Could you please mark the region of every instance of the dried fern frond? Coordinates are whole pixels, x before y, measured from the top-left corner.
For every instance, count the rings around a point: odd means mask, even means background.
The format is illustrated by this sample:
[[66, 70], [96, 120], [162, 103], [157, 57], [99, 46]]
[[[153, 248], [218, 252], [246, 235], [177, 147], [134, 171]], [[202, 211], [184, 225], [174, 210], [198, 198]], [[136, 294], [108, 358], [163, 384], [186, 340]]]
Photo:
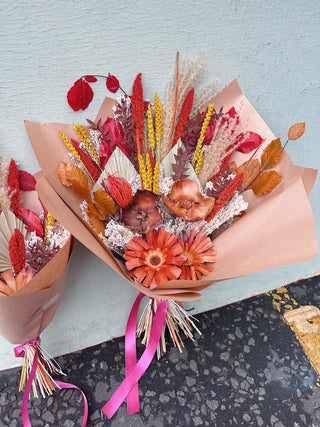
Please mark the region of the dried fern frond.
[[190, 115], [191, 119], [195, 117], [198, 111], [202, 112], [206, 110], [206, 109], [212, 101], [213, 97], [218, 93], [218, 81], [211, 81], [202, 88], [196, 93], [194, 98], [193, 105]]
[[221, 161], [238, 147], [241, 143], [241, 141], [235, 144], [239, 133], [235, 131], [238, 124], [238, 116], [225, 121], [221, 126], [221, 119], [218, 120], [212, 140], [203, 153], [204, 155], [201, 170], [198, 177], [202, 186], [214, 175], [219, 172]]
[[[185, 98], [190, 89], [198, 85], [205, 75], [207, 70], [204, 68], [206, 57], [205, 53], [201, 59], [188, 59], [184, 60], [179, 70], [179, 83], [177, 97], [177, 111], [180, 111]], [[173, 123], [174, 105], [175, 75], [169, 84], [168, 84], [166, 101], [164, 109], [163, 132], [163, 137], [161, 145], [161, 159], [163, 159], [170, 149], [170, 137], [172, 129], [177, 123]]]

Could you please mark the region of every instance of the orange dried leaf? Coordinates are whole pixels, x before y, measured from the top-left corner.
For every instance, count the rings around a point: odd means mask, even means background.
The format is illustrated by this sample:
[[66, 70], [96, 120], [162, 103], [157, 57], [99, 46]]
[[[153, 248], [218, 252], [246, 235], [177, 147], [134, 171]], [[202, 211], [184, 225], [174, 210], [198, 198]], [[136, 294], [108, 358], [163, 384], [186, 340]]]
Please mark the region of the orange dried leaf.
[[288, 132], [288, 139], [293, 141], [298, 139], [304, 134], [305, 130], [305, 122], [301, 123], [299, 123], [292, 125]]
[[276, 165], [279, 160], [282, 151], [282, 147], [281, 143], [280, 138], [276, 138], [278, 139], [273, 140], [265, 149], [262, 154], [261, 159], [261, 168], [264, 169], [268, 169], [272, 168]]
[[95, 214], [90, 211], [90, 209], [87, 209], [87, 214], [89, 218], [90, 224], [91, 226], [97, 234], [101, 234], [100, 233], [104, 234], [105, 227], [106, 221], [104, 221], [98, 218]]
[[78, 194], [86, 200], [91, 202], [90, 190], [91, 192], [91, 185], [85, 173], [78, 167], [74, 165], [70, 164], [66, 164], [62, 162], [59, 162], [57, 170], [57, 174], [60, 181], [63, 185], [68, 186], [72, 186], [73, 191]]
[[106, 217], [115, 213], [117, 209], [113, 200], [111, 197], [107, 192], [100, 188], [94, 194], [94, 204], [99, 212]]
[[265, 171], [254, 181], [252, 189], [255, 195], [259, 196], [268, 194], [269, 193], [275, 188], [277, 187], [281, 180], [281, 175], [275, 171]]
[[62, 185], [67, 186], [67, 187], [71, 186], [71, 183], [67, 180], [66, 175], [66, 170], [67, 164], [63, 162], [59, 162], [58, 164], [57, 171], [57, 175]]
[[257, 159], [252, 159], [242, 164], [238, 167], [236, 171], [237, 175], [238, 175], [243, 172], [244, 176], [242, 182], [242, 186], [245, 190], [257, 176], [260, 171], [260, 161]]

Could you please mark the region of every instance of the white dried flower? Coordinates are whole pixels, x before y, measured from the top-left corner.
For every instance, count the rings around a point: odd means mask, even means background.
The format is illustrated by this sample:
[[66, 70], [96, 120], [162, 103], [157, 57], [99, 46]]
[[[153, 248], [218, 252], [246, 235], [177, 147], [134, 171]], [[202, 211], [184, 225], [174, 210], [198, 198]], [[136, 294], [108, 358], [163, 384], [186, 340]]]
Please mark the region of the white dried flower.
[[248, 206], [248, 204], [240, 193], [236, 192], [229, 202], [219, 211], [209, 223], [206, 223], [205, 227], [201, 231], [206, 235], [210, 235], [213, 231], [217, 229], [222, 225], [233, 219], [237, 215], [246, 210]]
[[88, 204], [86, 200], [83, 200], [80, 204], [80, 209], [82, 213], [82, 217], [84, 221], [90, 225], [90, 221], [88, 216], [87, 213]]
[[140, 237], [141, 235], [133, 232], [128, 228], [120, 224], [111, 218], [110, 221], [106, 224], [105, 233], [105, 238], [104, 240], [106, 245], [110, 248], [119, 248], [124, 251], [129, 241], [135, 236]]

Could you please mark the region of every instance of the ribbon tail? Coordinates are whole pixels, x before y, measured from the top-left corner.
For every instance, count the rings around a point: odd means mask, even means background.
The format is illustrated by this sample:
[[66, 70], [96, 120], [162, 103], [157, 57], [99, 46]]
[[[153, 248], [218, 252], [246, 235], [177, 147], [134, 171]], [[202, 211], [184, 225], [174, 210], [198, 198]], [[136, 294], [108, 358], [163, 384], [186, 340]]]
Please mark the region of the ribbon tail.
[[[144, 352], [138, 362], [120, 385], [116, 391], [102, 409], [102, 412], [110, 419], [118, 409], [123, 401], [124, 401], [131, 391], [136, 385], [149, 366], [153, 358], [157, 348], [163, 328], [166, 317], [167, 309], [167, 300], [162, 300], [158, 305], [154, 319], [149, 342]], [[139, 304], [142, 297], [140, 297]]]
[[[141, 301], [145, 295], [140, 293], [136, 299], [132, 307], [128, 320], [126, 329], [125, 340], [125, 358], [126, 378], [130, 375], [135, 366], [137, 362], [136, 357], [136, 327], [139, 308]], [[133, 386], [127, 397], [127, 413], [132, 414], [140, 411], [139, 395], [138, 382]]]
[[60, 388], [65, 389], [69, 389], [71, 388], [79, 390], [81, 392], [84, 403], [84, 415], [83, 420], [82, 427], [85, 427], [87, 422], [88, 414], [88, 404], [86, 396], [82, 390], [76, 386], [72, 384], [58, 381], [55, 381], [55, 382]]
[[32, 383], [34, 379], [37, 368], [38, 360], [37, 348], [35, 351], [32, 367], [25, 388], [22, 404], [22, 416], [23, 426], [26, 427], [32, 427], [32, 426], [30, 422], [28, 411], [28, 402], [31, 389]]

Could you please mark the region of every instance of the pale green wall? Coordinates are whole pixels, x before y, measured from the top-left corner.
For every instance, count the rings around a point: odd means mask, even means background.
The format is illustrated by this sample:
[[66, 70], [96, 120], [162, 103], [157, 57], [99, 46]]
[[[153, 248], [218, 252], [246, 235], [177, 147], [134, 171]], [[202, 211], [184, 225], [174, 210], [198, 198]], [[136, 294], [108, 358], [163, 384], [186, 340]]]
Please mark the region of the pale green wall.
[[[304, 1], [239, 1], [235, 0], [181, 1], [101, 1], [21, 0], [17, 2], [2, 2], [0, 33], [1, 56], [0, 109], [0, 147], [7, 157], [13, 156], [24, 169], [35, 172], [39, 169], [28, 141], [23, 123], [24, 118], [35, 121], [81, 122], [94, 117], [106, 93], [103, 83], [95, 83], [95, 101], [85, 113], [73, 113], [66, 103], [66, 93], [72, 83], [83, 74], [111, 72], [119, 78], [123, 86], [130, 92], [133, 80], [138, 72], [143, 72], [145, 95], [151, 97], [155, 90], [164, 98], [166, 83], [173, 73], [176, 50], [184, 57], [199, 54], [204, 47], [208, 54], [207, 64], [210, 79], [219, 79], [225, 83], [237, 78], [243, 91], [276, 135], [283, 136], [293, 122], [307, 121], [307, 129], [302, 141], [288, 147], [289, 154], [296, 164], [316, 168], [320, 166], [319, 129], [320, 3]], [[136, 293], [134, 289], [78, 243], [75, 249], [63, 299], [53, 322], [42, 335], [44, 347], [54, 355], [64, 353], [105, 340], [124, 333], [127, 316]], [[310, 276], [320, 271], [320, 260], [318, 256], [313, 262], [286, 267], [214, 285], [204, 292], [205, 298], [193, 305], [196, 311], [205, 310], [249, 296], [254, 292], [262, 292], [302, 277]], [[13, 358], [12, 346], [0, 337], [0, 370], [20, 363]], [[319, 236], [320, 200], [319, 179], [310, 197]]]

